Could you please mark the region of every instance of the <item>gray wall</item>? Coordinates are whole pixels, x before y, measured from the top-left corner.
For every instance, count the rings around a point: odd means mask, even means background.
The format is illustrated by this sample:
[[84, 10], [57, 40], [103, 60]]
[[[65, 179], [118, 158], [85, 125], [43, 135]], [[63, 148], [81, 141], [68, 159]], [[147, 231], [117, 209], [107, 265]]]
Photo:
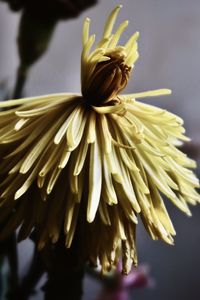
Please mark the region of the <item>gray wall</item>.
[[[128, 92], [133, 92], [166, 87], [173, 89], [173, 95], [150, 101], [160, 106], [169, 109], [184, 118], [188, 135], [199, 140], [200, 120], [199, 116], [200, 108], [200, 21], [200, 0], [120, 0], [124, 7], [120, 14], [119, 21], [130, 19], [130, 25], [124, 36], [124, 41], [137, 29], [141, 35], [139, 41], [140, 58], [136, 65], [135, 71], [126, 90]], [[158, 283], [153, 290], [137, 291], [133, 299], [172, 300], [200, 299], [200, 260], [199, 255], [200, 251], [200, 207], [193, 209], [193, 218], [186, 218], [173, 207], [169, 205], [171, 215], [177, 231], [176, 245], [172, 247], [167, 246], [160, 242], [152, 242], [140, 226], [138, 232], [139, 261], [151, 264], [152, 274]], [[48, 53], [33, 68], [26, 89], [28, 95], [33, 95], [69, 91], [80, 91], [80, 71], [81, 31], [83, 19], [87, 16], [92, 17], [92, 30], [98, 34], [102, 33], [102, 24], [108, 11], [120, 2], [114, 0], [100, 0], [98, 5], [84, 13], [78, 19], [60, 23], [57, 28]], [[15, 40], [19, 15], [10, 12], [5, 4], [0, 3], [0, 81], [7, 79], [11, 88], [13, 83], [15, 71], [18, 63], [15, 45]], [[93, 291], [96, 285], [87, 280], [87, 294], [84, 299], [93, 300]]]

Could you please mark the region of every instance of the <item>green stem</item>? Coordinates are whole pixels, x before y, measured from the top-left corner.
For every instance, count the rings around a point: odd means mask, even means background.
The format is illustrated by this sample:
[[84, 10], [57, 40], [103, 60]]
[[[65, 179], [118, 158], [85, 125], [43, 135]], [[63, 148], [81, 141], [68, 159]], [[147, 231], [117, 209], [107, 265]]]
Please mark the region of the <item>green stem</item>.
[[[52, 250], [51, 255], [49, 261], [51, 261], [48, 270], [48, 281], [45, 287], [45, 300], [64, 300], [68, 299], [73, 300], [81, 300], [83, 292], [82, 285], [83, 287], [84, 269], [84, 263], [79, 263], [80, 249], [80, 245], [79, 234], [77, 234], [70, 248], [66, 250], [64, 238], [62, 236]], [[44, 256], [47, 257], [47, 255]]]
[[13, 98], [14, 99], [22, 98], [23, 96], [24, 87], [27, 79], [27, 68], [26, 68], [22, 65], [20, 65], [18, 69], [16, 77], [16, 81], [14, 89]]
[[35, 247], [34, 253], [33, 256], [29, 270], [27, 274], [22, 280], [20, 284], [17, 288], [14, 294], [15, 294], [15, 297], [12, 299], [28, 300], [31, 295], [35, 293], [35, 290], [34, 290], [37, 284], [45, 272], [45, 267], [42, 260], [40, 255]]
[[6, 299], [12, 299], [13, 295], [13, 293], [16, 289], [18, 282], [18, 262], [17, 255], [16, 236], [14, 232], [12, 235], [2, 242], [0, 243], [1, 251], [2, 258], [6, 257], [8, 258], [9, 268], [8, 286], [7, 297]]
[[64, 300], [68, 299], [73, 300], [81, 300], [83, 291], [82, 290], [82, 286], [83, 278], [84, 274], [83, 269], [79, 271], [75, 272], [71, 272], [67, 271], [67, 265], [66, 267], [66, 271], [61, 273], [54, 274], [54, 276], [49, 278], [48, 282], [45, 288], [45, 300]]

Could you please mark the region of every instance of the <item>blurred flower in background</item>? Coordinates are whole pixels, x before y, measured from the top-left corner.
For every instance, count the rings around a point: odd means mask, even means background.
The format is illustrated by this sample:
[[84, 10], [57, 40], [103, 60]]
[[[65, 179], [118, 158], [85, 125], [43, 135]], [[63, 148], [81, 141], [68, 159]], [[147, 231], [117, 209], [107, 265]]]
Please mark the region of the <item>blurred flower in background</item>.
[[109, 279], [109, 276], [106, 283], [104, 277], [104, 287], [100, 293], [97, 297], [96, 300], [126, 300], [130, 299], [130, 292], [133, 293], [136, 289], [150, 287], [148, 288], [154, 287], [155, 283], [153, 278], [150, 277], [149, 272], [149, 266], [145, 265], [142, 265], [137, 268], [133, 267], [130, 273], [126, 276], [120, 273], [121, 265], [121, 261], [118, 265], [116, 270], [114, 274]]
[[18, 35], [18, 45], [19, 59], [20, 59], [13, 96], [12, 98], [20, 98], [23, 93], [23, 89], [27, 78], [28, 72], [32, 64], [34, 64], [47, 50], [56, 26], [59, 20], [65, 19], [64, 20], [77, 17], [81, 12], [97, 3], [97, 0], [77, 0], [73, 1], [67, 0], [45, 0], [41, 1], [37, 0], [33, 1], [29, 0], [0, 0], [0, 1], [7, 2], [13, 11], [17, 11], [22, 10], [21, 20], [20, 21]]
[[0, 0], [9, 4], [10, 8], [14, 11], [24, 10], [28, 11], [30, 15], [34, 15], [35, 17], [39, 17], [43, 19], [43, 20], [48, 18], [57, 19], [65, 19], [77, 17], [82, 11], [92, 6], [97, 3], [97, 0], [41, 0], [43, 1], [37, 0]]

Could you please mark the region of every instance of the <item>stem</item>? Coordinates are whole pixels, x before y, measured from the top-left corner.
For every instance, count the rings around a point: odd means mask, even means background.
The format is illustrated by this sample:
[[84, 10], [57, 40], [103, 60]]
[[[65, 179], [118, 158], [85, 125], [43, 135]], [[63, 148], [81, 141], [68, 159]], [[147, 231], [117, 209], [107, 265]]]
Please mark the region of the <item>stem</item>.
[[9, 239], [9, 242], [10, 246], [8, 252], [8, 257], [10, 268], [11, 274], [10, 279], [10, 283], [11, 287], [16, 286], [18, 282], [18, 261], [17, 248], [17, 244], [16, 235], [14, 232]]
[[[68, 299], [73, 300], [80, 300], [82, 297], [83, 289], [82, 289], [84, 274], [84, 261], [80, 262], [81, 249], [80, 244], [79, 234], [77, 234], [70, 248], [66, 250], [65, 243], [65, 239], [63, 235], [53, 248], [51, 254], [48, 259], [51, 265], [48, 269], [48, 281], [45, 287], [45, 300], [64, 300]], [[45, 258], [47, 258], [47, 254], [45, 253]]]
[[39, 254], [35, 245], [35, 248], [30, 268], [27, 275], [23, 278], [21, 283], [18, 287], [15, 293], [15, 298], [13, 299], [28, 300], [32, 293], [33, 294], [35, 292], [34, 289], [37, 284], [45, 272], [45, 267], [40, 255], [40, 252]]
[[8, 287], [7, 298], [5, 299], [12, 299], [14, 292], [16, 289], [18, 282], [18, 259], [17, 255], [16, 236], [14, 232], [13, 234], [0, 244], [1, 249], [2, 253], [2, 257], [3, 259], [6, 255], [7, 256], [10, 270], [9, 269]]
[[13, 95], [13, 99], [15, 99], [22, 98], [23, 94], [24, 87], [27, 79], [27, 68], [26, 68], [22, 65], [20, 65], [17, 72], [16, 81]]
[[76, 271], [72, 272], [68, 272], [67, 267], [66, 265], [66, 271], [61, 273], [57, 272], [52, 276], [50, 276], [45, 288], [45, 300], [64, 300], [68, 299], [73, 300], [81, 300], [83, 291], [82, 290], [82, 285], [84, 273], [83, 270]]

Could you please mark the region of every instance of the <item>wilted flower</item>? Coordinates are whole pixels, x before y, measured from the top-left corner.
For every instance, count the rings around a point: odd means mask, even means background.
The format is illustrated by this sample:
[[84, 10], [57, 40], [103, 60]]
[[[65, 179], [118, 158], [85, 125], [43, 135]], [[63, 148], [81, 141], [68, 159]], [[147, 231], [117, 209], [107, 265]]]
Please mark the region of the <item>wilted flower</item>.
[[44, 18], [42, 19], [49, 18], [54, 18], [63, 19], [77, 17], [82, 11], [98, 2], [97, 1], [97, 0], [62, 0], [45, 0], [41, 1], [35, 0], [0, 0], [8, 3], [10, 7], [13, 11], [17, 11], [22, 9], [26, 10], [32, 15], [38, 16]]
[[78, 221], [80, 228], [80, 237], [83, 241], [83, 249], [80, 249], [80, 254], [95, 263], [99, 258], [103, 271], [108, 270], [118, 259], [120, 245], [122, 254], [123, 272], [129, 273], [132, 263], [137, 264], [135, 232], [139, 214], [147, 231], [153, 239], [161, 239], [168, 243], [173, 244], [174, 229], [161, 196], [166, 195], [182, 212], [191, 215], [188, 204], [196, 204], [199, 200], [199, 196], [195, 189], [200, 184], [190, 168], [195, 168], [195, 163], [175, 147], [182, 141], [189, 141], [184, 135], [183, 120], [173, 114], [161, 109], [135, 100], [144, 97], [149, 97], [170, 94], [170, 91], [165, 89], [127, 95], [118, 95], [127, 83], [131, 72], [138, 57], [137, 46], [138, 33], [134, 34], [124, 46], [118, 44], [121, 34], [128, 25], [127, 21], [123, 22], [113, 34], [112, 32], [114, 23], [120, 8], [120, 5], [113, 10], [106, 23], [102, 38], [93, 51], [90, 51], [95, 39], [95, 35], [89, 35], [90, 20], [86, 19], [83, 30], [83, 48], [81, 62], [82, 95], [76, 94], [58, 94], [1, 102], [0, 107], [12, 107], [8, 110], [0, 113], [0, 150], [2, 159], [0, 166], [1, 185], [0, 221], [7, 219], [7, 223], [1, 231], [1, 239], [20, 226], [19, 239], [25, 239], [35, 227], [39, 237], [38, 245], [40, 249], [50, 241], [56, 243], [63, 228], [66, 236], [66, 247], [70, 247]]

